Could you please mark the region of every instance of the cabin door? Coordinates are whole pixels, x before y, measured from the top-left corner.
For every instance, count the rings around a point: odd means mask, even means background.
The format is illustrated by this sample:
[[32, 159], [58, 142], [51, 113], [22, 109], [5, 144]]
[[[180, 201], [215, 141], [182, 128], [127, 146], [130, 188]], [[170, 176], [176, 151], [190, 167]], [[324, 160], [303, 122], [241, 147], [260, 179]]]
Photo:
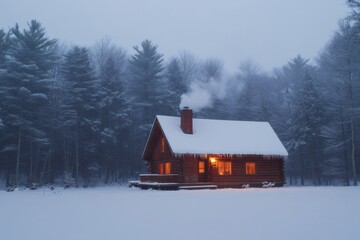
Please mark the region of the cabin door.
[[207, 162], [202, 160], [199, 160], [198, 163], [198, 174], [199, 176], [198, 181], [201, 182], [206, 182], [207, 180]]

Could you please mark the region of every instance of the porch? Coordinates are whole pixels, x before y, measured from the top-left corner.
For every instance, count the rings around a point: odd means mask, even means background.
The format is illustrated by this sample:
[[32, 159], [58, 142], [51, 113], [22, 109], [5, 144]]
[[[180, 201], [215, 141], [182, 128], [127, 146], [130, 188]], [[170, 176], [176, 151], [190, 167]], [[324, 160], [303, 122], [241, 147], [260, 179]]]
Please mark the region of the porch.
[[140, 174], [140, 182], [144, 182], [163, 183], [180, 183], [181, 181], [181, 176], [178, 174]]
[[181, 175], [177, 174], [140, 174], [140, 181], [129, 181], [129, 187], [138, 187], [142, 189], [147, 189], [168, 190], [172, 190], [189, 189], [187, 190], [196, 189], [216, 189], [218, 186], [208, 182], [185, 183], [182, 183]]

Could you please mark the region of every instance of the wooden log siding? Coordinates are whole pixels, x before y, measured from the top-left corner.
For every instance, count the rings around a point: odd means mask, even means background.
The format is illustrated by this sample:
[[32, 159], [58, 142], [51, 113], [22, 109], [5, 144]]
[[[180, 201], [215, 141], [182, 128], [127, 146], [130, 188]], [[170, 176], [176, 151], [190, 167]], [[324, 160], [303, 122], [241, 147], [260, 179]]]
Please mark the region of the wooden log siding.
[[163, 175], [157, 174], [141, 174], [140, 177], [140, 181], [143, 182], [148, 182], [167, 183], [180, 183], [181, 181], [181, 176], [178, 174], [161, 174]]
[[196, 157], [187, 155], [185, 155], [181, 157], [182, 161], [181, 167], [182, 171], [182, 179], [184, 183], [192, 183], [200, 181], [198, 179], [199, 174], [198, 173], [198, 160]]
[[148, 166], [150, 166], [151, 171], [150, 169], [149, 173], [160, 174], [160, 163], [170, 162], [171, 164], [170, 174], [181, 174], [180, 163], [179, 159], [175, 159], [170, 157], [165, 160], [154, 160], [150, 162], [148, 162]]
[[[273, 182], [281, 186], [285, 184], [283, 159], [280, 157], [273, 157], [251, 156], [242, 156], [244, 157], [228, 159], [230, 158], [217, 158], [218, 161], [232, 161], [232, 175], [218, 175], [218, 167], [211, 167], [211, 181], [215, 183], [221, 182], [225, 183], [250, 184], [260, 184], [265, 181]], [[254, 162], [256, 165], [256, 175], [246, 175], [246, 162]]]
[[181, 174], [181, 172], [180, 159], [174, 158], [171, 153], [171, 151], [168, 144], [165, 138], [165, 145], [164, 152], [162, 152], [162, 140], [163, 136], [162, 132], [159, 132], [159, 136], [154, 144], [154, 150], [152, 154], [152, 160], [148, 162], [148, 173], [160, 174], [160, 163], [170, 162], [171, 164], [171, 174]]

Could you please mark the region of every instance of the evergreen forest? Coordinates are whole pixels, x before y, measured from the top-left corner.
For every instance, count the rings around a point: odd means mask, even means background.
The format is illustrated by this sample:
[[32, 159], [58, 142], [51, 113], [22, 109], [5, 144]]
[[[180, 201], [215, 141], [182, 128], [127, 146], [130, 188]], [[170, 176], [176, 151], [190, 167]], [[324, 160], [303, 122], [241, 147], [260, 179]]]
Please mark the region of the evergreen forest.
[[356, 185], [360, 173], [360, 2], [356, 0], [347, 0], [350, 13], [341, 20], [337, 30], [313, 62], [300, 54], [268, 73], [249, 61], [240, 64], [237, 73], [225, 73], [222, 60], [217, 58], [200, 59], [191, 53], [184, 51], [175, 56], [167, 56], [159, 51], [157, 44], [147, 39], [135, 44], [134, 49], [125, 49], [106, 38], [89, 47], [75, 45], [69, 46], [48, 35], [44, 26], [38, 20], [29, 20], [28, 25], [22, 29], [16, 24], [8, 30], [0, 29], [0, 183], [6, 187], [23, 186], [34, 187], [53, 184], [66, 187], [84, 187], [125, 182], [129, 179], [136, 179], [140, 173], [146, 172], [145, 163], [142, 159], [143, 150], [156, 115], [168, 115], [179, 116], [179, 107], [183, 98], [207, 96], [207, 100], [201, 106], [202, 98], [192, 100], [201, 105], [193, 113], [196, 118], [224, 119], [269, 122], [289, 152], [285, 168], [288, 185]]

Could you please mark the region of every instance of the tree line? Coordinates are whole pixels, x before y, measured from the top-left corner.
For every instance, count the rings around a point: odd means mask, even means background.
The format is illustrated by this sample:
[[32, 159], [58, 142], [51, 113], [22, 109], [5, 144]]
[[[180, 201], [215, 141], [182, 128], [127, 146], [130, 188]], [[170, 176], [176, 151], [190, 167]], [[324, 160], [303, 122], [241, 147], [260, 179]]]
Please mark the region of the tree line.
[[133, 48], [133, 54], [129, 55], [126, 50], [112, 43], [110, 39], [104, 39], [90, 48], [79, 46], [68, 47], [58, 41], [47, 36], [45, 28], [36, 20], [30, 21], [25, 29], [21, 30], [17, 24], [8, 31], [0, 30], [0, 178], [7, 187], [26, 185], [60, 184], [66, 187], [75, 186], [90, 186], [100, 182], [107, 183], [120, 182], [146, 171], [141, 155], [156, 114], [178, 115], [181, 96], [193, 90], [194, 84], [211, 95], [213, 100], [194, 114], [198, 118], [209, 118], [260, 121], [269, 121], [290, 153], [286, 165], [287, 183], [292, 184], [333, 184], [356, 185], [360, 167], [358, 144], [360, 115], [360, 2], [353, 0], [347, 0], [352, 13], [339, 23], [339, 29], [329, 41], [314, 63], [299, 55], [291, 59], [285, 65], [275, 69], [270, 73], [265, 73], [253, 63], [245, 62], [240, 65], [238, 72], [225, 77], [222, 61], [216, 58], [200, 59], [188, 52], [183, 52], [165, 61], [164, 55], [158, 52], [158, 46], [148, 39]]

